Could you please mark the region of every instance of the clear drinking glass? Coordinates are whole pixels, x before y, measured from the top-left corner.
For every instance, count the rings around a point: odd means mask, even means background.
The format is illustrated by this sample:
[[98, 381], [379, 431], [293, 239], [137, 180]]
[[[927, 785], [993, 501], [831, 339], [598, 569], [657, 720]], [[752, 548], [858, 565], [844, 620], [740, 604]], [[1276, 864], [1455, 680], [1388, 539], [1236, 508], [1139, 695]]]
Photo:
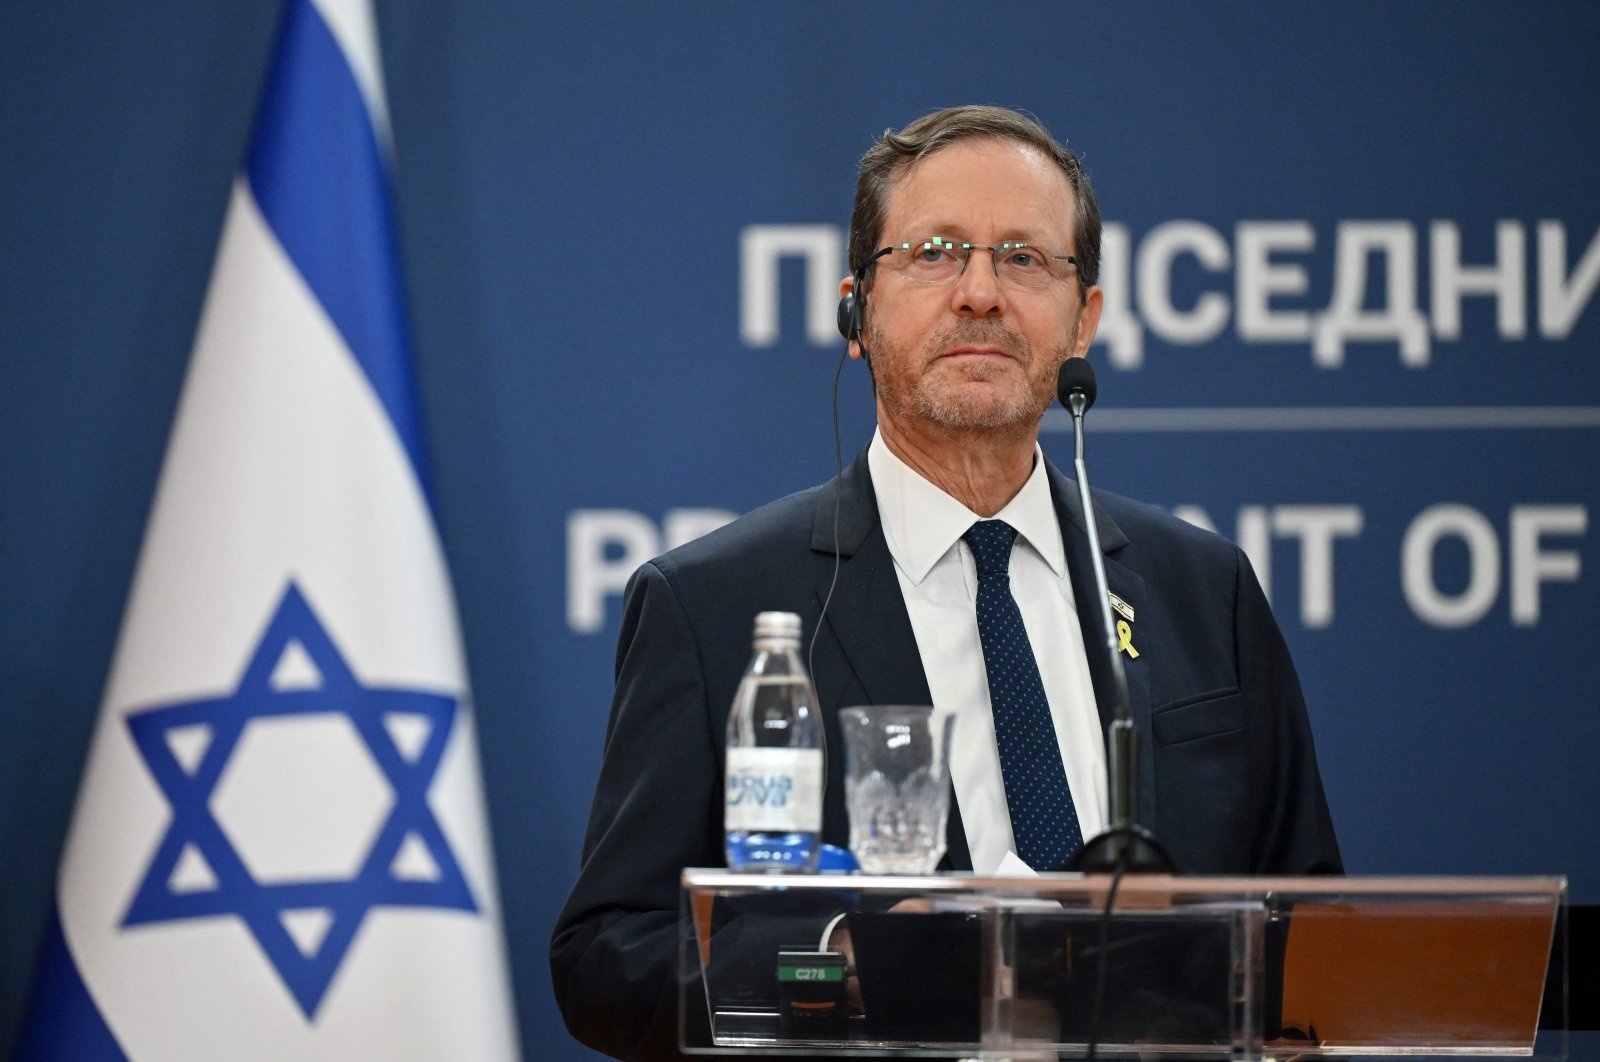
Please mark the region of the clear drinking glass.
[[946, 850], [946, 827], [950, 800], [949, 749], [955, 721], [952, 714], [936, 714], [930, 706], [866, 706], [843, 709], [840, 713], [846, 756], [846, 799], [850, 822], [850, 848], [866, 874], [925, 874], [933, 871]]

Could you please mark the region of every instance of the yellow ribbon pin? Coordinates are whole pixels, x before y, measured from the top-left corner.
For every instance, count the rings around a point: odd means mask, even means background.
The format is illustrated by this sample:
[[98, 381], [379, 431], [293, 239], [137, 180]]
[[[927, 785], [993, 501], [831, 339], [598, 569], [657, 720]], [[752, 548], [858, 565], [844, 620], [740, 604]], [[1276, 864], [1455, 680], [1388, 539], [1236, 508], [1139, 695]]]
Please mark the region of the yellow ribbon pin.
[[1127, 620], [1117, 620], [1116, 627], [1119, 640], [1118, 650], [1126, 652], [1131, 659], [1136, 659], [1141, 654], [1131, 645], [1131, 628]]

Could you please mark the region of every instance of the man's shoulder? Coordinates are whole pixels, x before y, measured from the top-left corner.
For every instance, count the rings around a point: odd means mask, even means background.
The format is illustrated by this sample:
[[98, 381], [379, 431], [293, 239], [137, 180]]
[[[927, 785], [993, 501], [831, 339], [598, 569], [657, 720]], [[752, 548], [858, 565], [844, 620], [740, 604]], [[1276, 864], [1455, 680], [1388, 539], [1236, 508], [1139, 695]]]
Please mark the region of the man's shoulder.
[[[1145, 548], [1223, 562], [1236, 555], [1235, 545], [1214, 532], [1199, 527], [1156, 505], [1096, 487], [1090, 487], [1091, 500], [1097, 513], [1097, 524], [1103, 544], [1108, 539], [1127, 539], [1127, 544], [1141, 551]], [[1047, 459], [1047, 469], [1053, 479], [1052, 489], [1059, 505], [1063, 505], [1075, 522], [1083, 516], [1078, 501], [1078, 485], [1066, 472]]]
[[1238, 547], [1214, 531], [1200, 527], [1156, 505], [1096, 488], [1090, 488], [1095, 507], [1113, 520], [1134, 545], [1157, 542], [1164, 547], [1222, 559], [1232, 557]]
[[827, 485], [820, 485], [785, 496], [761, 506], [717, 529], [669, 551], [650, 562], [671, 580], [707, 578], [750, 569], [752, 562], [787, 557], [792, 564], [796, 551], [809, 552], [818, 501]]
[[1183, 630], [1204, 631], [1235, 613], [1243, 593], [1250, 594], [1256, 580], [1247, 557], [1237, 545], [1214, 532], [1191, 524], [1156, 505], [1094, 490], [1094, 504], [1120, 528], [1126, 543], [1106, 556], [1141, 578], [1145, 599], [1154, 614], [1170, 614]]
[[1150, 586], [1187, 597], [1215, 595], [1219, 599], [1232, 599], [1241, 578], [1249, 579], [1249, 562], [1237, 545], [1215, 532], [1193, 524], [1156, 505], [1092, 487], [1092, 499], [1100, 518], [1100, 532], [1103, 543], [1108, 539], [1108, 524], [1122, 543], [1107, 555], [1142, 575]]

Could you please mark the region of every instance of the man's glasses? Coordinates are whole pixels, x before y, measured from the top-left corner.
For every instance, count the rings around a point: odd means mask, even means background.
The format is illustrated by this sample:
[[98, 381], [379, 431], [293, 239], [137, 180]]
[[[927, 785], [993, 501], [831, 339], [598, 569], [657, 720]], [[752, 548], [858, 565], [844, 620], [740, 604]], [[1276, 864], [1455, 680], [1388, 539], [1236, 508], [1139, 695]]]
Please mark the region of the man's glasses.
[[1044, 289], [1068, 278], [1077, 264], [1073, 256], [1053, 254], [1025, 241], [1010, 241], [995, 245], [972, 244], [939, 236], [931, 236], [905, 241], [882, 249], [875, 258], [890, 254], [898, 272], [909, 281], [928, 284], [950, 283], [963, 274], [973, 251], [982, 250], [990, 253], [994, 274], [1000, 281], [1019, 288]]

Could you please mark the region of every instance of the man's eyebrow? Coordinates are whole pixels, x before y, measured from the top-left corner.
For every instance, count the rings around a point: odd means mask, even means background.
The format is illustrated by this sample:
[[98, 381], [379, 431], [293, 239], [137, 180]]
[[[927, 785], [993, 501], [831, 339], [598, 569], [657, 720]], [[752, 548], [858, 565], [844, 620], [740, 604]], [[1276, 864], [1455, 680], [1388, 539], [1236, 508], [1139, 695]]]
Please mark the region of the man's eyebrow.
[[[954, 240], [976, 244], [985, 242], [973, 238], [967, 225], [958, 223], [915, 223], [907, 228], [906, 234], [893, 236], [892, 240], [896, 242], [929, 236], [939, 236]], [[1040, 238], [1039, 230], [1018, 226], [1009, 226], [994, 238], [994, 243], [1011, 242], [1025, 242], [1038, 246], [1049, 246], [1051, 241]]]

